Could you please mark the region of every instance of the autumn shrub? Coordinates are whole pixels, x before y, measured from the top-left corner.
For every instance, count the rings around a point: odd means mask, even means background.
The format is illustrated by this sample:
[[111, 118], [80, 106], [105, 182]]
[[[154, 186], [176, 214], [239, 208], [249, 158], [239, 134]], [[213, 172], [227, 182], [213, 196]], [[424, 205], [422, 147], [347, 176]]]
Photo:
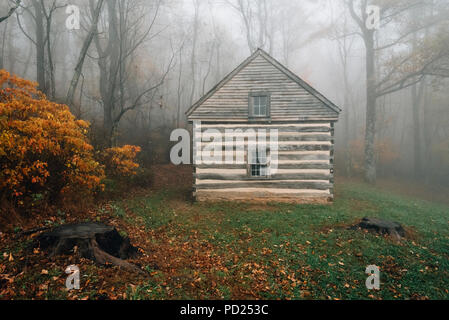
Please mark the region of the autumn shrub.
[[139, 167], [139, 164], [135, 162], [138, 154], [141, 150], [139, 146], [126, 145], [121, 147], [116, 147], [105, 149], [100, 155], [100, 160], [104, 165], [106, 174], [108, 178], [116, 178], [120, 179], [125, 178], [129, 178], [136, 175]]
[[89, 144], [87, 136], [89, 126], [87, 122], [75, 119], [67, 106], [47, 100], [44, 94], [37, 90], [37, 84], [14, 76], [0, 69], [0, 197], [9, 198], [19, 204], [23, 204], [25, 200], [40, 199], [55, 199], [62, 194], [77, 193], [92, 193], [100, 188], [104, 173], [102, 166], [94, 158], [93, 147]]

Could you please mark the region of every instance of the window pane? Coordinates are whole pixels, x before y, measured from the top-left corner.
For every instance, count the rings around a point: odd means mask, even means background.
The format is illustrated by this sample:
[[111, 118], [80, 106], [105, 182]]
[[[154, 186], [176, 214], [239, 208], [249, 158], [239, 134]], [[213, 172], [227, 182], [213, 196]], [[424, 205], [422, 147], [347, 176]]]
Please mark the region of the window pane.
[[254, 156], [252, 160], [256, 160], [251, 163], [250, 170], [250, 175], [254, 177], [267, 177], [268, 175], [268, 164], [265, 157], [262, 158]]
[[268, 175], [268, 166], [266, 165], [255, 164], [251, 165], [251, 176], [256, 177], [267, 177]]
[[267, 96], [254, 96], [252, 97], [253, 107], [253, 115], [256, 116], [267, 116], [267, 112], [268, 98]]
[[251, 165], [251, 176], [257, 177], [260, 176], [260, 170], [259, 165]]
[[259, 97], [255, 96], [257, 97], [253, 97], [253, 112], [255, 116], [258, 116], [260, 111], [259, 106]]

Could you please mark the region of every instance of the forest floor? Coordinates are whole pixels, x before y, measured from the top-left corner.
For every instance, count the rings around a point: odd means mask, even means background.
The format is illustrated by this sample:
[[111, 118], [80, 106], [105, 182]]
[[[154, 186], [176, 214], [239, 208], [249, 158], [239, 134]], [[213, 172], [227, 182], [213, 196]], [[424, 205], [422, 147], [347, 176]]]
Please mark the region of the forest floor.
[[[58, 213], [26, 228], [80, 221], [100, 221], [114, 226], [124, 235], [128, 236], [141, 253], [133, 262], [146, 271], [146, 275], [133, 274], [112, 266], [100, 266], [76, 255], [48, 258], [45, 253], [32, 245], [35, 235], [21, 237], [18, 230], [0, 234], [0, 299], [449, 299], [449, 206], [442, 201], [428, 201], [426, 193], [414, 192], [412, 198], [405, 187], [393, 192], [396, 187], [387, 183], [372, 187], [355, 180], [336, 179], [336, 201], [332, 206], [314, 205], [221, 203], [212, 204], [194, 203], [191, 198], [192, 173], [190, 167], [157, 166], [154, 170], [154, 183], [152, 189], [129, 193], [118, 199], [103, 202], [80, 214]], [[347, 228], [366, 216], [384, 218], [400, 222], [407, 229], [407, 239], [398, 242], [390, 238]], [[81, 275], [81, 289], [68, 291], [65, 286], [65, 268], [72, 264], [78, 265]], [[367, 265], [376, 265], [380, 267], [381, 288], [376, 291], [368, 291], [365, 285]]]

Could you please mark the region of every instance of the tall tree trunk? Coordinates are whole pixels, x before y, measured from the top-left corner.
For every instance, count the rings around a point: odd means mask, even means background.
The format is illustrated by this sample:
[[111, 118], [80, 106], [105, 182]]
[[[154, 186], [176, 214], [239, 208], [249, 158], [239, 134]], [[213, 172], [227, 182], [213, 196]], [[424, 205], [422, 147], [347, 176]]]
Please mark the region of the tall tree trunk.
[[100, 69], [100, 84], [104, 115], [103, 128], [105, 135], [105, 141], [107, 146], [110, 147], [114, 146], [115, 142], [113, 137], [115, 134], [117, 129], [114, 125], [114, 115], [117, 95], [116, 90], [117, 82], [117, 78], [119, 70], [119, 45], [117, 13], [117, 0], [110, 0], [107, 2], [109, 23], [108, 30], [108, 41], [107, 48], [103, 51], [99, 43], [98, 35], [96, 35], [96, 41], [97, 49], [100, 55], [98, 62]]
[[71, 81], [70, 85], [66, 99], [66, 104], [70, 106], [73, 104], [74, 96], [79, 80], [82, 70], [85, 58], [87, 54], [88, 50], [96, 32], [97, 32], [97, 27], [100, 14], [103, 3], [104, 0], [98, 0], [96, 9], [93, 14], [93, 19], [91, 27], [80, 52], [73, 77]]
[[28, 51], [28, 54], [24, 65], [23, 70], [21, 74], [22, 74], [24, 78], [27, 78], [27, 75], [29, 67], [31, 63], [32, 53], [32, 47], [30, 47]]
[[375, 145], [376, 123], [376, 105], [377, 99], [376, 92], [375, 59], [374, 38], [374, 34], [372, 30], [367, 30], [364, 35], [364, 39], [366, 48], [366, 74], [367, 90], [366, 94], [367, 98], [366, 113], [365, 146], [365, 180], [369, 183], [374, 183], [376, 180], [376, 164]]
[[36, 77], [38, 84], [38, 89], [43, 92], [47, 94], [47, 89], [45, 71], [45, 63], [46, 59], [45, 54], [45, 40], [44, 21], [43, 23], [44, 16], [42, 10], [41, 4], [37, 0], [33, 0], [32, 3], [34, 9], [35, 31], [36, 39], [35, 37], [36, 47]]
[[194, 16], [193, 35], [192, 45], [191, 62], [191, 77], [192, 84], [190, 98], [190, 106], [191, 104], [192, 106], [195, 95], [196, 87], [196, 50], [198, 34], [199, 18], [199, 11], [200, 1], [198, 0], [194, 0], [195, 2], [195, 12]]
[[347, 77], [345, 73], [345, 83], [344, 104], [345, 109], [344, 112], [344, 139], [345, 161], [345, 172], [346, 176], [351, 176], [351, 160], [350, 147], [349, 143], [350, 139], [349, 126], [350, 126], [349, 111], [349, 96], [347, 84]]
[[429, 97], [428, 88], [424, 88], [423, 97], [423, 128], [424, 151], [424, 157], [426, 166], [424, 172], [425, 175], [424, 180], [426, 184], [430, 184], [431, 180], [431, 176], [432, 160], [431, 143], [432, 139], [431, 134], [431, 129], [429, 125], [430, 119], [430, 114], [428, 106], [429, 102]]
[[8, 22], [6, 21], [3, 26], [3, 32], [1, 44], [0, 59], [0, 69], [4, 69], [4, 59], [5, 45], [7, 33]]
[[177, 105], [176, 124], [176, 128], [180, 128], [181, 107], [182, 84], [182, 79], [183, 65], [182, 56], [183, 58], [182, 52], [183, 46], [182, 46], [179, 51], [179, 71], [178, 75], [177, 94]]
[[421, 105], [425, 82], [424, 81], [417, 85], [413, 85], [411, 90], [412, 106], [413, 119], [414, 151], [414, 177], [417, 179], [421, 178], [422, 174], [422, 166], [421, 155], [422, 157], [421, 130], [420, 111], [422, 104]]
[[414, 151], [414, 175], [415, 179], [419, 179], [421, 172], [421, 152], [420, 135], [421, 137], [420, 130], [419, 106], [417, 85], [413, 85], [411, 89], [412, 108], [413, 120], [413, 137], [414, 143], [413, 141]]
[[[53, 99], [55, 98], [56, 90], [55, 74], [51, 47], [51, 20], [52, 22], [51, 16], [52, 12], [49, 17], [48, 15], [46, 18], [46, 37], [47, 51], [48, 69], [50, 80], [50, 88], [48, 88], [48, 92], [49, 92], [51, 98]], [[42, 8], [43, 11], [46, 8]]]

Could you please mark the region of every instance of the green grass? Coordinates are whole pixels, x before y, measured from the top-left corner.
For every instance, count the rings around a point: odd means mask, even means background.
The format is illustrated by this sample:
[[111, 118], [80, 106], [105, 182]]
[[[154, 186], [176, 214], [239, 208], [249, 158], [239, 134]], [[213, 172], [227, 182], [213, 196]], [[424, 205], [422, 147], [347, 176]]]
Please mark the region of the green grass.
[[[191, 240], [194, 234], [196, 241], [210, 244], [214, 248], [213, 253], [223, 261], [225, 269], [211, 270], [203, 275], [206, 283], [218, 278], [218, 290], [223, 298], [242, 297], [238, 293], [256, 290], [255, 294], [261, 298], [322, 299], [407, 299], [414, 298], [447, 299], [449, 284], [449, 208], [443, 205], [399, 196], [360, 184], [347, 184], [339, 186], [334, 206], [273, 204], [266, 206], [230, 203], [209, 204], [193, 203], [181, 199], [175, 191], [164, 191], [148, 196], [117, 203], [119, 207], [126, 207], [144, 222], [146, 227], [163, 232], [180, 243]], [[366, 216], [383, 218], [399, 222], [412, 231], [412, 237], [399, 243], [383, 237], [346, 228]], [[365, 285], [365, 267], [375, 264], [381, 268], [381, 291], [368, 291]], [[134, 290], [131, 296], [135, 298], [152, 298], [148, 295], [138, 296], [143, 292], [154, 291], [156, 284], [150, 283]], [[192, 298], [192, 292], [179, 288], [176, 298]], [[182, 272], [189, 274], [194, 271], [187, 266]], [[259, 278], [254, 276], [261, 272]]]

